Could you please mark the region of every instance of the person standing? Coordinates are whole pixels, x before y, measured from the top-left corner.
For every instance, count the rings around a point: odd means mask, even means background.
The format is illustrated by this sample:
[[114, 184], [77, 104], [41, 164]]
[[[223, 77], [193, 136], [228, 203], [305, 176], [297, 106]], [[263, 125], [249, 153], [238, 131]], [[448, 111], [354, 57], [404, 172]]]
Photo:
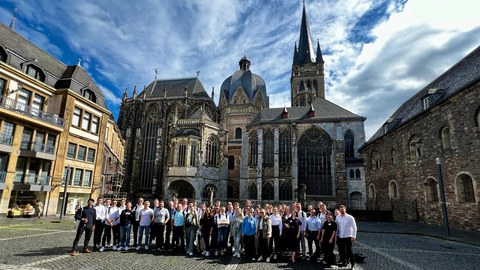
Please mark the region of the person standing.
[[113, 211], [113, 207], [111, 205], [111, 201], [108, 197], [105, 201], [105, 205], [106, 213], [103, 226], [104, 230], [102, 240], [102, 245], [99, 251], [102, 252], [106, 249], [105, 248], [109, 246], [111, 241], [111, 234], [113, 226], [113, 225], [110, 219], [110, 216]]
[[235, 252], [234, 252], [233, 256], [239, 258], [241, 257], [240, 252], [241, 254], [241, 242], [242, 228], [244, 217], [241, 209], [237, 208], [235, 211], [236, 213], [235, 218], [231, 224], [231, 227], [230, 232], [234, 240], [234, 248]]
[[173, 201], [169, 201], [167, 210], [169, 213], [170, 220], [166, 223], [165, 241], [164, 243], [165, 249], [171, 249], [171, 244], [170, 246], [172, 233], [173, 225], [173, 217], [175, 212], [176, 212]]
[[244, 246], [245, 253], [245, 257], [254, 261], [256, 260], [255, 239], [256, 230], [257, 226], [257, 220], [252, 214], [252, 210], [249, 208], [245, 208], [245, 211], [247, 215], [244, 219], [242, 226], [242, 237], [244, 241], [245, 247]]
[[334, 252], [335, 242], [335, 237], [337, 230], [337, 225], [333, 218], [333, 213], [326, 213], [327, 220], [323, 223], [320, 241], [322, 249], [324, 255], [324, 259], [323, 261], [326, 266], [331, 266], [335, 264], [335, 256]]
[[267, 214], [265, 209], [261, 209], [259, 212], [258, 223], [256, 231], [256, 236], [258, 240], [258, 245], [259, 247], [258, 252], [260, 256], [257, 261], [262, 261], [265, 257], [267, 263], [270, 262], [270, 257], [268, 245], [270, 239], [272, 234], [272, 230], [271, 221], [269, 217]]
[[297, 213], [296, 209], [291, 211], [291, 215], [290, 217], [286, 219], [284, 226], [287, 232], [286, 240], [287, 242], [287, 247], [292, 254], [291, 255], [291, 262], [295, 262], [296, 253], [298, 252], [301, 233], [302, 228], [302, 224], [301, 222], [297, 217]]
[[352, 246], [356, 239], [357, 228], [356, 223], [354, 217], [346, 213], [346, 207], [340, 204], [339, 209], [340, 214], [336, 217], [337, 229], [337, 245], [340, 257], [338, 264], [343, 267], [343, 266], [347, 266], [347, 260], [350, 260], [351, 268], [355, 267], [354, 266], [354, 256], [352, 250]]
[[197, 231], [199, 224], [197, 213], [194, 203], [190, 202], [189, 205], [189, 211], [185, 218], [185, 230], [186, 234], [187, 252], [190, 256], [193, 256], [194, 247], [194, 243], [196, 236]]
[[305, 259], [306, 255], [306, 246], [305, 235], [307, 223], [307, 217], [306, 213], [302, 210], [302, 206], [301, 203], [296, 203], [296, 210], [298, 215], [297, 217], [301, 224], [300, 244], [301, 254], [302, 252], [302, 258]]
[[226, 250], [228, 237], [228, 228], [230, 224], [230, 221], [228, 215], [227, 216], [225, 207], [221, 207], [220, 209], [220, 213], [217, 214], [218, 235], [217, 240], [217, 250], [214, 255], [218, 255], [218, 250], [220, 250], [220, 254], [224, 256], [224, 250]]
[[273, 259], [276, 260], [278, 255], [281, 251], [282, 250], [281, 243], [282, 230], [283, 228], [282, 216], [280, 215], [277, 207], [273, 207], [273, 212], [270, 216], [271, 223], [272, 227], [272, 236], [270, 239], [269, 244], [270, 252], [273, 253]]
[[181, 252], [184, 248], [185, 243], [184, 240], [184, 235], [185, 215], [183, 209], [182, 204], [177, 204], [177, 209], [174, 214], [172, 226], [173, 236], [172, 244], [174, 249]]
[[94, 208], [96, 211], [95, 229], [94, 234], [94, 242], [93, 249], [94, 251], [98, 251], [101, 244], [103, 229], [104, 231], [104, 222], [106, 218], [106, 209], [104, 205], [103, 204], [103, 199], [101, 198], [97, 198], [97, 202]]
[[211, 208], [209, 207], [204, 210], [203, 215], [200, 221], [200, 228], [203, 240], [204, 240], [205, 246], [205, 251], [201, 254], [206, 256], [206, 257], [210, 256], [210, 240], [212, 236], [212, 232], [214, 224], [214, 218], [211, 212]]
[[35, 204], [34, 205], [34, 209], [35, 213], [34, 214], [35, 218], [40, 218], [42, 214], [43, 208], [43, 204], [40, 200], [36, 200]]
[[138, 212], [138, 217], [135, 218], [140, 221], [139, 222], [139, 231], [137, 245], [136, 251], [140, 250], [142, 243], [143, 234], [145, 231], [145, 250], [148, 250], [150, 227], [151, 224], [153, 220], [154, 216], [153, 210], [149, 207], [151, 203], [148, 201], [144, 202], [144, 206], [145, 207]]
[[155, 228], [156, 237], [155, 235], [156, 242], [156, 246], [157, 250], [163, 250], [164, 248], [164, 236], [165, 228], [168, 223], [170, 219], [170, 214], [168, 210], [164, 207], [164, 203], [163, 201], [159, 201], [158, 208], [157, 206], [154, 210], [154, 221], [153, 225]]
[[[319, 256], [320, 249], [319, 242], [321, 230], [322, 225], [320, 220], [315, 213], [315, 209], [312, 207], [310, 211], [310, 215], [307, 219], [307, 225], [306, 234], [308, 245], [308, 253], [310, 260], [316, 260]], [[313, 252], [313, 242], [315, 245], [315, 252]]]
[[122, 210], [118, 207], [117, 208], [117, 203], [119, 203], [115, 200], [113, 200], [112, 205], [112, 209], [109, 218], [112, 224], [112, 228], [113, 242], [112, 250], [116, 251], [120, 243], [120, 215]]
[[120, 215], [120, 246], [118, 250], [123, 250], [128, 251], [130, 242], [131, 225], [135, 219], [134, 212], [132, 212], [132, 206], [131, 202], [127, 202], [124, 211], [123, 209]]
[[79, 220], [79, 224], [77, 230], [76, 236], [74, 240], [72, 250], [70, 255], [74, 256], [77, 255], [76, 248], [77, 250], [78, 243], [83, 233], [85, 232], [83, 253], [92, 253], [88, 248], [89, 240], [90, 242], [91, 235], [95, 228], [96, 215], [96, 211], [93, 207], [94, 202], [93, 198], [88, 200], [88, 205], [76, 214], [75, 218]]
[[138, 233], [139, 224], [139, 220], [136, 218], [139, 216], [139, 212], [145, 207], [143, 205], [144, 201], [142, 197], [139, 197], [137, 201], [137, 203], [134, 207], [133, 210], [135, 213], [135, 219], [133, 223], [132, 222], [133, 230], [133, 234], [134, 238], [133, 245], [135, 247], [137, 247]]

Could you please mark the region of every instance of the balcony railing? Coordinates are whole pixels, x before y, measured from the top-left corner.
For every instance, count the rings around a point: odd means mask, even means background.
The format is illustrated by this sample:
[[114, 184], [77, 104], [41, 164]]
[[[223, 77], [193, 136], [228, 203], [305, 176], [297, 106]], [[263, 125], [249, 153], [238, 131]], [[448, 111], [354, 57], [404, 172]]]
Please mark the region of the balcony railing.
[[36, 142], [32, 145], [30, 141], [22, 141], [21, 144], [20, 149], [23, 150], [39, 152], [50, 154], [54, 154], [55, 148], [55, 146], [42, 143], [36, 143]]
[[26, 174], [22, 173], [15, 173], [14, 180], [15, 183], [29, 184], [32, 185], [49, 185], [50, 183], [51, 176], [48, 176], [38, 175], [34, 173], [30, 173]]
[[47, 113], [32, 107], [20, 102], [17, 102], [17, 100], [9, 98], [5, 96], [0, 96], [0, 108], [4, 108], [9, 110], [14, 111], [41, 121], [58, 126], [63, 128], [65, 123], [64, 124], [64, 119], [60, 118], [58, 115]]
[[6, 171], [0, 171], [0, 183], [5, 183], [6, 173]]
[[13, 144], [13, 137], [12, 135], [4, 134], [0, 134], [0, 144], [5, 145], [12, 146]]

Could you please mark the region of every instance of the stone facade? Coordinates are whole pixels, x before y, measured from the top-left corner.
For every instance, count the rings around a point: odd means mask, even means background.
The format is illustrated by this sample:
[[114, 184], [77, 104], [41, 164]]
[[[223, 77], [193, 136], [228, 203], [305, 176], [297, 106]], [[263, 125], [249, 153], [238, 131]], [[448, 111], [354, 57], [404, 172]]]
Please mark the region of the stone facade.
[[478, 66], [480, 58], [480, 49], [478, 48], [402, 105], [377, 133], [361, 148], [362, 155], [366, 161], [366, 184], [368, 192], [367, 207], [373, 210], [392, 210], [395, 219], [401, 221], [419, 221], [431, 224], [442, 224], [441, 194], [438, 175], [436, 169], [436, 157], [441, 161], [449, 220], [452, 227], [473, 230], [480, 230], [480, 179], [480, 154], [478, 150], [480, 146], [479, 116], [480, 108], [480, 70]]

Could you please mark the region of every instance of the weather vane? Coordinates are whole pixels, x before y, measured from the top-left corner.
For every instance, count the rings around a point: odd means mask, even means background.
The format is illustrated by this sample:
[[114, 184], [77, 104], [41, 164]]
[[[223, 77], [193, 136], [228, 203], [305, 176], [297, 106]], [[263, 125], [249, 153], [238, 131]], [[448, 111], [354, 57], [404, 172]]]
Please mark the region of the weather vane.
[[155, 81], [157, 78], [158, 73], [159, 75], [158, 68], [154, 68], [155, 77]]

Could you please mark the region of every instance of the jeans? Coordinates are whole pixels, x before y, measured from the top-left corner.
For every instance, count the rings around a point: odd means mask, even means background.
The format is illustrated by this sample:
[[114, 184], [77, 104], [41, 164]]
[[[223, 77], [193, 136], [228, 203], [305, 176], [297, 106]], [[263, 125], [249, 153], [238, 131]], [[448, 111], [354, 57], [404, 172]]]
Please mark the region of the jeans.
[[145, 231], [145, 245], [148, 245], [149, 241], [150, 227], [150, 225], [146, 226], [141, 226], [140, 224], [139, 228], [139, 232], [137, 245], [140, 246], [142, 245], [143, 232]]
[[120, 226], [120, 246], [126, 247], [125, 246], [129, 247], [130, 240], [131, 226], [129, 225], [127, 226]]
[[226, 227], [220, 227], [218, 228], [217, 239], [217, 249], [220, 250], [227, 247], [228, 231], [228, 227], [224, 226]]
[[[318, 235], [318, 231], [308, 231], [307, 239], [308, 243], [308, 248], [309, 252], [308, 252], [311, 258], [318, 258], [320, 250], [319, 240], [317, 239]], [[313, 252], [313, 243], [315, 243], [315, 252]]]
[[305, 231], [302, 230], [300, 234], [299, 244], [301, 249], [301, 252], [304, 256], [307, 252], [306, 251], [305, 234]]
[[186, 227], [187, 251], [188, 252], [193, 252], [194, 250], [194, 243], [196, 236], [196, 226], [190, 225], [192, 226]]
[[234, 241], [234, 242], [235, 252], [236, 252], [240, 254], [241, 250], [241, 234], [239, 233], [238, 232], [236, 236], [235, 234]]

